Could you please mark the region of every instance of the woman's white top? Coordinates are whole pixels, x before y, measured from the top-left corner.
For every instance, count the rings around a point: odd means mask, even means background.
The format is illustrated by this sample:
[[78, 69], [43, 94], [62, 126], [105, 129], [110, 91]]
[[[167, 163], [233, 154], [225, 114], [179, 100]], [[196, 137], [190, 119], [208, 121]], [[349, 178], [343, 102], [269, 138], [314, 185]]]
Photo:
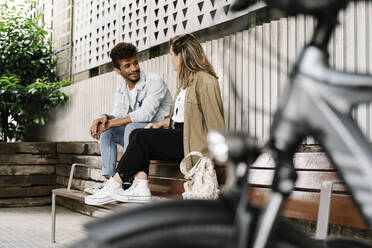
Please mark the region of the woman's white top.
[[175, 122], [179, 123], [183, 123], [184, 121], [184, 104], [186, 92], [186, 89], [181, 88], [181, 89], [179, 92], [179, 93], [176, 98], [175, 103], [172, 119]]

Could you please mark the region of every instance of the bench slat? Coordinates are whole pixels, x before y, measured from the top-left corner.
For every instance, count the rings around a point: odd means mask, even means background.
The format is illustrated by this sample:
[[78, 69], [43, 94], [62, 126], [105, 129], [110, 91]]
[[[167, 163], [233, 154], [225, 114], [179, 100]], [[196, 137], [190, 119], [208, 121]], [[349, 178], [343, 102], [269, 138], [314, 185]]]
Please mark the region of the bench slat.
[[[320, 191], [320, 188], [323, 181], [336, 180], [340, 180], [336, 172], [328, 172], [306, 171], [298, 171], [298, 179], [295, 186], [297, 190], [298, 189], [306, 191]], [[169, 192], [176, 193], [183, 193], [183, 188], [182, 186], [184, 182], [183, 178], [180, 178], [180, 172], [173, 171], [178, 176], [173, 176], [172, 171], [166, 169], [160, 173], [150, 174], [150, 180], [157, 179], [158, 181], [154, 182], [155, 184], [160, 183], [169, 187], [176, 187], [173, 189], [169, 189]], [[254, 186], [259, 187], [270, 187], [274, 173], [274, 170], [256, 169], [251, 169], [249, 177], [249, 183]], [[226, 175], [226, 171], [222, 169], [217, 169], [217, 174], [221, 186], [225, 183]], [[346, 192], [347, 190], [343, 184], [334, 184], [334, 190], [341, 192]]]
[[[335, 169], [328, 159], [325, 153], [317, 152], [312, 153], [300, 152], [301, 153], [296, 153], [294, 157], [294, 161], [295, 169], [298, 170], [320, 170], [318, 171], [327, 170], [333, 170]], [[265, 153], [260, 156], [256, 161], [256, 162], [251, 165], [252, 168], [275, 168], [275, 165], [273, 160], [270, 156], [269, 154]]]
[[[151, 163], [149, 169], [149, 174], [150, 176], [159, 177], [167, 177], [177, 179], [182, 179], [185, 177], [184, 176], [181, 172], [178, 164], [170, 164], [172, 163], [167, 164], [163, 164], [159, 162], [157, 163]], [[221, 183], [224, 183], [226, 179], [226, 168], [222, 166], [216, 166], [216, 173], [218, 177], [218, 181]]]
[[[59, 196], [64, 197], [70, 199], [76, 200], [80, 202], [84, 203], [84, 199], [88, 194], [83, 192], [79, 190], [69, 190], [65, 188], [58, 188], [60, 189], [55, 189], [51, 192], [57, 196]], [[111, 203], [110, 203], [98, 206], [94, 206], [97, 207], [107, 209], [109, 210], [114, 209], [119, 207], [123, 207], [127, 208], [137, 206], [143, 205], [145, 203], [129, 203], [113, 202]], [[152, 202], [164, 200], [168, 199], [167, 198], [156, 196], [152, 196]]]
[[[362, 216], [349, 195], [343, 194], [332, 194], [332, 197], [329, 223], [333, 224], [356, 227], [356, 228], [367, 229], [367, 226]], [[302, 219], [314, 221], [317, 221], [318, 208], [319, 204], [320, 193], [312, 192], [306, 192], [294, 191], [291, 195], [284, 210], [283, 215], [290, 218]], [[252, 188], [250, 194], [250, 201], [257, 205], [262, 205], [267, 198], [271, 191], [268, 189], [256, 188]]]
[[[336, 172], [329, 172], [321, 171], [323, 172], [315, 171], [297, 171], [298, 174], [298, 178], [295, 185], [296, 189], [306, 190], [311, 191], [316, 191], [320, 190], [321, 185], [323, 181], [335, 180], [338, 181], [340, 180]], [[251, 168], [249, 176], [249, 183], [255, 186], [264, 186], [268, 187], [271, 185], [273, 176], [274, 174], [274, 170], [252, 169]], [[339, 191], [343, 192], [348, 191], [343, 184], [335, 184], [333, 188], [335, 191]]]

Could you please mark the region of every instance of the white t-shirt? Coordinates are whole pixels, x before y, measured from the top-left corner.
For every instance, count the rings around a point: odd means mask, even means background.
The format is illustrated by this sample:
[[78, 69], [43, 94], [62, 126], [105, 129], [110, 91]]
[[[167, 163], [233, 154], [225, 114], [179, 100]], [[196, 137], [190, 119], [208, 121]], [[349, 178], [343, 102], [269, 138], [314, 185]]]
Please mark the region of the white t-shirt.
[[184, 104], [186, 92], [186, 91], [187, 90], [182, 88], [176, 98], [175, 103], [174, 110], [172, 118], [173, 121], [179, 123], [183, 123], [184, 121]]
[[136, 101], [137, 91], [136, 87], [132, 88], [134, 89], [129, 89], [129, 87], [127, 86], [129, 94], [129, 101], [131, 109], [134, 110], [134, 106]]

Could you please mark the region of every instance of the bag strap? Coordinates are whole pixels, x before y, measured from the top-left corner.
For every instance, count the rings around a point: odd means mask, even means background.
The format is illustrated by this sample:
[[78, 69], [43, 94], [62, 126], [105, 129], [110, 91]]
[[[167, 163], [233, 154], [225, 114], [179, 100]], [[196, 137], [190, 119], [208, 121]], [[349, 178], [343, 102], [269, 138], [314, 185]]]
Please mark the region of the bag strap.
[[197, 151], [193, 151], [191, 152], [185, 156], [183, 160], [184, 160], [188, 157], [191, 156], [195, 156], [204, 157], [204, 156], [201, 152]]
[[200, 152], [198, 151], [193, 151], [191, 152], [185, 156], [181, 162], [180, 161], [180, 166], [181, 172], [185, 175], [194, 167], [188, 168], [187, 169], [186, 162], [186, 158], [187, 158], [191, 156], [198, 156], [200, 157], [199, 160], [205, 156]]

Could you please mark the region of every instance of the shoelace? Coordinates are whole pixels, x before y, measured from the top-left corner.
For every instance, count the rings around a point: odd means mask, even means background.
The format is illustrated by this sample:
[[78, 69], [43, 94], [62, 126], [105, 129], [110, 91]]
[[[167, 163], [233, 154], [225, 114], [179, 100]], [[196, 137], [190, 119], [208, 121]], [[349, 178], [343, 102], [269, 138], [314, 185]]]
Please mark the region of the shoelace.
[[96, 188], [96, 190], [100, 190], [105, 187], [105, 186], [108, 182], [109, 180], [106, 179], [103, 183]]
[[107, 191], [110, 191], [111, 189], [111, 185], [108, 183], [104, 183], [106, 184], [93, 195], [98, 196], [100, 196], [107, 193]]
[[135, 181], [134, 181], [131, 187], [124, 191], [129, 192], [135, 191], [133, 190], [137, 187], [138, 183]]

